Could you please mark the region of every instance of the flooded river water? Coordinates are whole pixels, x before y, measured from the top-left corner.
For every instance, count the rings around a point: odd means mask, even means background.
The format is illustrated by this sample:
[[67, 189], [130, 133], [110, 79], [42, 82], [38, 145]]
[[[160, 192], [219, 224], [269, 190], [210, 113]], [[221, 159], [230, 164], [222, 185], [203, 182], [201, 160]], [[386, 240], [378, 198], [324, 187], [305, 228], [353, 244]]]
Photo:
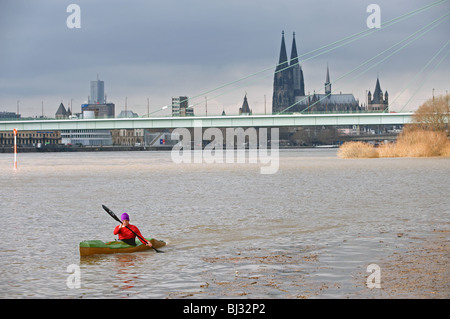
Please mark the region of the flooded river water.
[[[335, 149], [280, 150], [279, 169], [275, 174], [260, 174], [260, 165], [248, 163], [174, 164], [169, 152], [20, 153], [18, 169], [14, 171], [12, 154], [0, 154], [0, 217], [2, 224], [0, 235], [0, 298], [330, 298], [358, 298], [362, 292], [376, 297], [377, 289], [369, 290], [366, 285], [367, 265], [378, 264], [383, 270], [382, 259], [393, 252], [400, 251], [416, 236], [428, 234], [438, 227], [448, 227], [450, 208], [450, 159], [424, 158], [338, 159]], [[78, 243], [87, 239], [114, 240], [113, 230], [117, 223], [101, 208], [103, 203], [119, 215], [126, 211], [144, 236], [157, 238], [169, 242], [162, 255], [151, 251], [141, 253], [93, 256], [80, 258]], [[79, 266], [80, 272], [80, 288], [68, 287], [69, 265]]]

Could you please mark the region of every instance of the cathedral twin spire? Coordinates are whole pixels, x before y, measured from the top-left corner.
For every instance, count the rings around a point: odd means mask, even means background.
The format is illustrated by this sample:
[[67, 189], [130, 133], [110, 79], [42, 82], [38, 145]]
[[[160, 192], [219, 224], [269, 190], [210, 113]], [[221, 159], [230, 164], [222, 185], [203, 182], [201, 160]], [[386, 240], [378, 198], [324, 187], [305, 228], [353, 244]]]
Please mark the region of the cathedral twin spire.
[[289, 107], [295, 103], [295, 96], [305, 96], [304, 87], [304, 83], [303, 72], [298, 58], [295, 37], [295, 32], [293, 33], [293, 37], [290, 60], [288, 60], [284, 34], [284, 30], [282, 33], [282, 37], [279, 61], [275, 71], [274, 84], [273, 105], [273, 112], [279, 112]]
[[289, 61], [288, 61], [284, 35], [284, 31], [282, 31], [282, 39], [280, 53], [279, 59], [279, 63], [277, 66], [276, 71], [281, 70], [290, 66], [299, 65], [299, 61], [297, 52], [297, 48], [295, 38], [295, 32], [293, 32], [293, 39], [291, 51], [291, 57]]
[[276, 71], [279, 71], [289, 67], [292, 73], [293, 88], [294, 92], [294, 96], [305, 96], [304, 85], [304, 80], [303, 73], [298, 56], [297, 52], [297, 48], [295, 36], [295, 32], [293, 32], [293, 36], [290, 61], [288, 61], [287, 57], [287, 53], [284, 36], [284, 31], [282, 31], [282, 40], [280, 52], [280, 56], [279, 63], [277, 67]]
[[284, 35], [284, 31], [282, 31], [282, 38], [281, 47], [280, 51], [279, 62], [277, 66], [276, 71], [280, 71], [289, 66], [287, 59], [287, 55], [285, 42]]
[[[310, 97], [305, 96], [304, 76], [298, 55], [294, 31], [293, 36], [290, 61], [288, 60], [284, 34], [283, 30], [278, 66], [277, 64], [274, 76], [272, 112], [276, 113], [293, 112], [301, 112], [307, 109], [312, 110], [310, 103]], [[354, 98], [353, 94], [344, 94], [340, 93], [339, 96], [332, 94], [329, 67], [327, 63], [327, 68], [326, 79], [324, 84], [325, 94], [314, 94], [314, 98], [320, 99], [314, 105], [314, 110], [327, 111], [332, 109], [335, 111], [347, 111], [360, 109], [359, 102]], [[383, 97], [378, 78], [372, 102], [370, 90], [368, 94], [368, 110], [387, 110], [388, 104], [388, 93], [386, 92]]]

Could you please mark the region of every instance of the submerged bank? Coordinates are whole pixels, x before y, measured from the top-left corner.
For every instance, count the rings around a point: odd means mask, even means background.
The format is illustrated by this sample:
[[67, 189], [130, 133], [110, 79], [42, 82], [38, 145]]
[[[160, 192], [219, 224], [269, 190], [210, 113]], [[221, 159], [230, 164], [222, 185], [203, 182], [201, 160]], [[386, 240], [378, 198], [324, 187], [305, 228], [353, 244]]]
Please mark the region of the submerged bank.
[[[393, 253], [380, 262], [381, 272], [381, 289], [366, 289], [361, 291], [361, 295], [355, 297], [359, 298], [410, 299], [448, 299], [450, 296], [450, 271], [447, 266], [450, 260], [449, 250], [450, 248], [448, 237], [450, 230], [441, 228], [435, 229], [430, 233], [410, 236], [408, 234], [401, 234], [408, 238], [409, 244], [405, 250]], [[367, 273], [360, 275], [367, 276]]]

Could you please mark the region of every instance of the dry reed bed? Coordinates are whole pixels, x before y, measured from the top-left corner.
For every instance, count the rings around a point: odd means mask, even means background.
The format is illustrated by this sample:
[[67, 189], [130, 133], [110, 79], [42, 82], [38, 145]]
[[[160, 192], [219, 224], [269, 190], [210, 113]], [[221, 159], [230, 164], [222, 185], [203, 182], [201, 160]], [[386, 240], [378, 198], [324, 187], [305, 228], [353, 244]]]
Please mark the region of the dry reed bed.
[[378, 147], [376, 147], [370, 144], [361, 142], [345, 142], [339, 149], [338, 156], [342, 158], [366, 158], [389, 157], [450, 157], [450, 142], [445, 132], [441, 132], [420, 130], [406, 130], [399, 135], [396, 143], [383, 144]]

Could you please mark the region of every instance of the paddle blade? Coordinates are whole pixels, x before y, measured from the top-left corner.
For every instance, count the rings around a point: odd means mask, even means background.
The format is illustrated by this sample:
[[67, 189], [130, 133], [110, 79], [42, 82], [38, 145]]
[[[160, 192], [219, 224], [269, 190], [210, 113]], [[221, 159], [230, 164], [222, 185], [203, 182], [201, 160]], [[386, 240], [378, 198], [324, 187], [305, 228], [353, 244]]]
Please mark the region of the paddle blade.
[[120, 219], [113, 213], [115, 212], [112, 212], [109, 208], [104, 205], [102, 205], [103, 209], [113, 218], [120, 223], [122, 223]]

